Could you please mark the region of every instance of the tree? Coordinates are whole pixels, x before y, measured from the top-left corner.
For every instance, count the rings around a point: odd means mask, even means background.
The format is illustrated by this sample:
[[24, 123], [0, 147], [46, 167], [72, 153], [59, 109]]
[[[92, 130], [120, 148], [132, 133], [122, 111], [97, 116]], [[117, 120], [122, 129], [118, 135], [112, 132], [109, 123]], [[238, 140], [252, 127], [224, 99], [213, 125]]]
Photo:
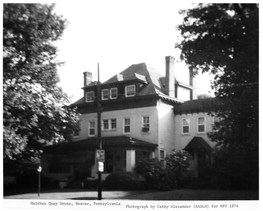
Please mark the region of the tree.
[[4, 104], [3, 123], [4, 129], [3, 133], [4, 155], [5, 170], [8, 170], [11, 165], [33, 164], [38, 162], [39, 153], [44, 145], [51, 144], [57, 141], [69, 141], [74, 130], [78, 129], [78, 124], [79, 118], [74, 109], [69, 108], [64, 106], [67, 101], [67, 96], [57, 85], [59, 78], [57, 72], [57, 66], [61, 64], [55, 60], [58, 51], [53, 43], [61, 37], [66, 26], [66, 21], [60, 16], [53, 13], [54, 5], [30, 4], [4, 4], [3, 19], [3, 96]]
[[200, 94], [199, 96], [198, 94], [198, 99], [202, 99], [211, 98], [211, 95], [207, 94]]
[[[223, 158], [228, 165], [221, 167], [223, 172], [228, 172], [226, 179], [233, 181], [241, 181], [235, 186], [241, 186], [251, 180], [258, 181], [258, 140], [259, 122], [258, 118], [259, 108], [258, 94], [259, 54], [259, 8], [257, 4], [200, 4], [196, 7], [189, 10], [181, 11], [185, 16], [183, 23], [178, 26], [183, 39], [175, 46], [181, 50], [181, 57], [190, 67], [195, 69], [196, 73], [200, 72], [210, 72], [215, 75], [214, 80], [213, 87], [215, 91], [215, 95], [222, 103], [222, 109], [216, 114], [221, 120], [215, 126], [216, 132], [210, 134], [211, 140], [217, 142], [219, 149], [222, 153], [217, 153], [220, 161]], [[239, 160], [242, 160], [242, 166], [238, 163], [239, 169], [232, 168]]]

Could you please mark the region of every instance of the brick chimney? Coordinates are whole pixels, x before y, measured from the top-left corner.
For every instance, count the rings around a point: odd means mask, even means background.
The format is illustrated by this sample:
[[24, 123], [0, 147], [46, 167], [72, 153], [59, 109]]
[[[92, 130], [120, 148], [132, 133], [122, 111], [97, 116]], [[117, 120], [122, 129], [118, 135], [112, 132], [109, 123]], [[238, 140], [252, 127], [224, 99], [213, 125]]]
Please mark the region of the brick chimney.
[[174, 66], [175, 58], [171, 56], [167, 56], [165, 57], [166, 63], [166, 68], [165, 85], [165, 90], [167, 95], [171, 97], [175, 97], [175, 83], [174, 70]]
[[85, 71], [87, 72], [83, 72], [84, 76], [84, 87], [89, 85], [92, 81], [92, 73], [90, 72]]
[[194, 72], [192, 67], [189, 67], [189, 85], [192, 86], [192, 90], [190, 92], [190, 100], [194, 100], [197, 99], [196, 83], [196, 79], [194, 75]]

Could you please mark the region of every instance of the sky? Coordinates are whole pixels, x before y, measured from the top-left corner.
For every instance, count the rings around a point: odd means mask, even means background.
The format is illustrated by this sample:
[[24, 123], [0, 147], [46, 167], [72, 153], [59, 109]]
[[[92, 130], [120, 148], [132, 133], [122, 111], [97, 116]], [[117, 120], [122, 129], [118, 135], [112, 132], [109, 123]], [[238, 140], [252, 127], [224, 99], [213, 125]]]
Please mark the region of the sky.
[[[63, 37], [56, 44], [59, 50], [57, 59], [66, 63], [58, 69], [60, 80], [59, 86], [69, 95], [71, 104], [83, 96], [83, 72], [88, 71], [92, 73], [94, 81], [98, 80], [97, 71], [98, 62], [100, 67], [100, 81], [103, 82], [132, 65], [144, 62], [165, 76], [165, 56], [173, 56], [176, 60], [175, 68], [179, 70], [180, 75], [176, 76], [187, 83], [188, 81], [188, 71], [184, 64], [179, 60], [180, 51], [175, 49], [175, 44], [178, 40], [179, 33], [176, 29], [176, 25], [181, 23], [183, 18], [178, 12], [181, 9], [191, 8], [192, 4], [186, 1], [183, 3], [173, 0], [146, 0], [142, 1], [130, 0], [99, 0], [95, 1], [77, 1], [77, 3], [67, 2], [56, 3], [55, 12], [68, 20], [68, 25], [64, 32]], [[197, 94], [207, 93], [211, 90], [209, 81], [213, 78], [207, 74], [197, 76]]]

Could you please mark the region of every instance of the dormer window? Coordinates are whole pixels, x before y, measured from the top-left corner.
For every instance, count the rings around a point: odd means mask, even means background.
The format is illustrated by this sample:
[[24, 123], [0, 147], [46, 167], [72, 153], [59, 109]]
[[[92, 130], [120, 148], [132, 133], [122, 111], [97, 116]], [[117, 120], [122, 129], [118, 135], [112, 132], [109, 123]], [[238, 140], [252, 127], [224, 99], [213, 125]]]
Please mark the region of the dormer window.
[[86, 92], [86, 102], [93, 102], [95, 97], [94, 91], [90, 91]]
[[118, 89], [116, 88], [111, 88], [110, 91], [110, 99], [117, 99], [118, 95]]
[[135, 96], [135, 92], [136, 94], [135, 89], [135, 85], [129, 85], [125, 87], [125, 97], [130, 97]]
[[108, 100], [109, 98], [109, 90], [107, 89], [103, 89], [102, 92], [102, 100]]

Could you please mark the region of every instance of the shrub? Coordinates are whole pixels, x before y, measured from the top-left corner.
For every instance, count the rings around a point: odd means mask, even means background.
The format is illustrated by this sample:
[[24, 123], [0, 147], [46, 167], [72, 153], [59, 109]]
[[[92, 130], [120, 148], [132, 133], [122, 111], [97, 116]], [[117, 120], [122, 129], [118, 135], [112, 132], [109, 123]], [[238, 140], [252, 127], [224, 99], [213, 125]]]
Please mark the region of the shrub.
[[166, 158], [166, 169], [168, 174], [170, 178], [176, 178], [174, 179], [178, 182], [175, 184], [174, 182], [172, 187], [181, 186], [186, 182], [188, 170], [190, 166], [190, 162], [192, 159], [191, 155], [186, 151], [184, 150], [173, 150]]
[[86, 179], [83, 181], [83, 188], [90, 189], [96, 189], [98, 186], [98, 179], [88, 179], [90, 178]]
[[146, 186], [149, 189], [168, 190], [170, 190], [171, 189], [173, 180], [171, 179], [164, 168], [162, 163], [156, 159], [155, 158], [151, 159], [146, 158], [148, 159], [143, 159], [139, 162], [135, 168], [135, 172], [145, 178]]
[[142, 181], [139, 179], [138, 175], [133, 172], [117, 172], [109, 175], [106, 179], [103, 184], [104, 187], [109, 189], [112, 190], [137, 190], [142, 188], [142, 184], [141, 186]]

